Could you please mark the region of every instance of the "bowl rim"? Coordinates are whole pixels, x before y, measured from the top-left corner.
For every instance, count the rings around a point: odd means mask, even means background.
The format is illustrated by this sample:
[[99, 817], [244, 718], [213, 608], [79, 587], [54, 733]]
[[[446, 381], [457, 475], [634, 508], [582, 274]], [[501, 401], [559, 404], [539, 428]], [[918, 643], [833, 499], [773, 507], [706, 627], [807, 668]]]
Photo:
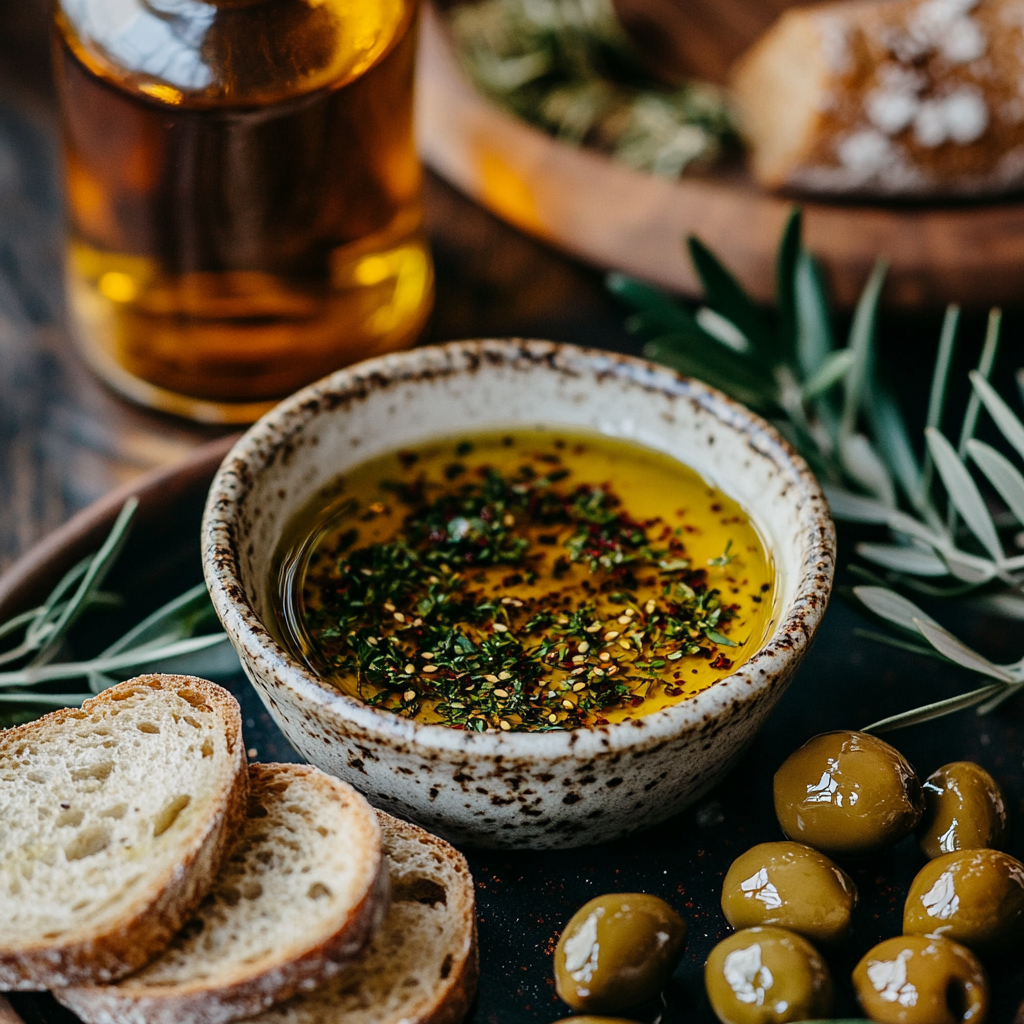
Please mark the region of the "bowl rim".
[[[370, 359], [334, 373], [290, 396], [256, 422], [233, 446], [219, 468], [210, 489], [202, 525], [203, 573], [216, 611], [245, 664], [247, 654], [279, 686], [285, 686], [306, 710], [322, 709], [370, 735], [411, 748], [493, 758], [579, 758], [617, 750], [654, 745], [710, 723], [756, 697], [789, 669], [807, 648], [827, 607], [835, 567], [835, 531], [824, 492], [805, 461], [767, 421], [716, 389], [663, 366], [631, 356], [564, 343], [513, 338], [470, 340], [431, 345]], [[802, 565], [791, 570], [798, 579], [792, 598], [779, 609], [777, 625], [763, 646], [733, 672], [693, 696], [646, 716], [587, 729], [545, 732], [466, 731], [416, 721], [365, 704], [322, 681], [283, 648], [263, 624], [249, 600], [240, 573], [239, 513], [257, 476], [292, 446], [312, 421], [387, 388], [469, 373], [482, 365], [513, 364], [518, 361], [579, 377], [584, 373], [684, 399], [735, 432], [745, 435], [749, 446], [787, 475], [792, 486], [786, 490], [799, 509]]]

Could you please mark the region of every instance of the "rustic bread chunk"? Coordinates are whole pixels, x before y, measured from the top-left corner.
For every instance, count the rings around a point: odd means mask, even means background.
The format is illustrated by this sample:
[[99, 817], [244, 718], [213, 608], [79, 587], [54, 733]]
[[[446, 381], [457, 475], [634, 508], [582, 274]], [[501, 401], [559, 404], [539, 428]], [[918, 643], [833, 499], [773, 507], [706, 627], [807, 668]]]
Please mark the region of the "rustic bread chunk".
[[217, 1024], [253, 1014], [299, 991], [311, 989], [331, 979], [364, 948], [386, 914], [388, 878], [375, 811], [351, 786], [306, 765], [264, 764], [251, 766], [248, 817], [217, 879], [197, 913], [160, 956], [138, 972], [114, 985], [75, 987], [55, 992], [56, 998], [89, 1024], [177, 1024], [184, 1021]]
[[478, 972], [473, 882], [464, 858], [448, 843], [414, 826], [377, 811], [391, 879], [393, 901], [382, 928], [363, 955], [329, 984], [318, 990], [295, 997], [251, 1019], [251, 1024], [457, 1024], [465, 1015], [475, 993]]
[[766, 188], [791, 188], [819, 193], [904, 196], [979, 195], [1009, 191], [1024, 186], [1024, 10], [1018, 0], [855, 0], [789, 10], [738, 63], [732, 80], [754, 175]]
[[247, 780], [238, 703], [226, 690], [197, 678], [165, 675], [139, 677], [106, 690], [77, 709], [57, 711], [26, 725], [0, 733], [0, 990], [34, 990], [115, 979], [139, 967], [163, 949], [201, 901], [217, 873], [245, 812]]

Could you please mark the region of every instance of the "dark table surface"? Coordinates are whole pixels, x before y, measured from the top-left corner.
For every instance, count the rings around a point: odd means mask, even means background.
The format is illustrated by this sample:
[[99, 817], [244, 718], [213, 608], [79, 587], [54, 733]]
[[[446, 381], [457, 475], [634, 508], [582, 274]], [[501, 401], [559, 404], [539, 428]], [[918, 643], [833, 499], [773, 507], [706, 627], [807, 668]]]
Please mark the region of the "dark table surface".
[[[776, 715], [731, 779], [692, 810], [642, 837], [595, 849], [550, 854], [500, 853], [470, 855], [478, 886], [484, 981], [475, 1020], [492, 1024], [553, 1020], [563, 1014], [551, 988], [549, 956], [560, 926], [583, 901], [603, 891], [643, 888], [668, 898], [691, 922], [691, 939], [673, 990], [671, 1021], [710, 1021], [700, 979], [703, 959], [727, 929], [717, 905], [717, 886], [731, 859], [755, 842], [778, 838], [769, 800], [771, 774], [798, 742], [823, 729], [856, 726], [919, 701], [949, 696], [967, 687], [966, 673], [850, 638], [858, 616], [835, 600], [816, 644]], [[0, 510], [0, 569], [85, 504], [148, 469], [171, 463], [216, 432], [146, 412], [119, 400], [89, 375], [68, 340], [61, 281], [61, 210], [53, 96], [49, 81], [46, 7], [42, 0], [0, 0]], [[637, 346], [622, 328], [622, 312], [604, 291], [600, 274], [507, 227], [428, 173], [426, 184], [427, 215], [438, 268], [437, 306], [426, 340], [513, 335], [543, 337], [634, 352]], [[1024, 855], [1023, 701], [1018, 700], [988, 720], [969, 714], [900, 733], [898, 743], [924, 773], [952, 759], [977, 759], [997, 776], [1017, 816], [1012, 851]], [[896, 932], [905, 888], [922, 860], [909, 840], [885, 857], [853, 869], [862, 893], [855, 938], [831, 957], [843, 1012], [853, 1013], [848, 970], [873, 941]], [[901, 320], [885, 319], [880, 348], [898, 389], [920, 413], [940, 317], [933, 311]], [[293, 757], [251, 692], [240, 684], [249, 741], [264, 759]], [[1008, 1024], [1024, 990], [1020, 966], [999, 968], [994, 1022]], [[1009, 317], [1007, 339], [994, 379], [1009, 394], [1012, 369], [1021, 364], [1019, 314]], [[1019, 656], [1019, 629], [996, 629], [983, 638], [988, 652], [1006, 660]], [[977, 357], [980, 318], [968, 318], [961, 370]], [[852, 537], [841, 533], [841, 563]]]

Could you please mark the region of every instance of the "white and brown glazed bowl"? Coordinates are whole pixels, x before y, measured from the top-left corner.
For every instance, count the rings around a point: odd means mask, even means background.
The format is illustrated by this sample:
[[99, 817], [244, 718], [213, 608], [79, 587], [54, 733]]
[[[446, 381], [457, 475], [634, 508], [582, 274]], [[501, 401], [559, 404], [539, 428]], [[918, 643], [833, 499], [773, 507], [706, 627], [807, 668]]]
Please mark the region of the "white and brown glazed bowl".
[[[834, 532], [825, 497], [805, 463], [766, 421], [702, 383], [642, 360], [545, 341], [488, 340], [446, 344], [373, 359], [334, 374], [280, 404], [248, 431], [229, 453], [211, 487], [203, 525], [203, 564], [214, 605], [252, 683], [295, 748], [312, 763], [358, 787], [375, 804], [457, 841], [483, 846], [538, 848], [569, 847], [609, 840], [668, 818], [690, 804], [721, 779], [779, 701], [825, 611], [833, 578]], [[367, 706], [321, 681], [284, 649], [264, 624], [275, 620], [272, 564], [279, 537], [291, 517], [340, 474], [371, 456], [438, 437], [518, 425], [576, 427], [634, 441], [679, 458], [741, 504], [754, 519], [772, 553], [779, 582], [774, 629], [764, 647], [734, 673], [679, 704], [635, 720], [579, 731], [474, 733], [424, 724]]]

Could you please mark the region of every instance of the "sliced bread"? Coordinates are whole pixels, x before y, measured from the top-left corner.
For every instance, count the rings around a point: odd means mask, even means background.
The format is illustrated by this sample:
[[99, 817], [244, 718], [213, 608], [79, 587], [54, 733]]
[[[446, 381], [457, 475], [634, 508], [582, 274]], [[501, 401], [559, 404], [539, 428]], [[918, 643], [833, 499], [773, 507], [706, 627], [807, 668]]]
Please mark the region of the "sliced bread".
[[300, 991], [323, 984], [335, 975], [365, 947], [387, 911], [388, 878], [376, 815], [365, 799], [347, 784], [307, 765], [266, 764], [250, 766], [250, 793], [247, 820], [214, 885], [194, 917], [156, 960], [118, 984], [69, 988], [55, 992], [56, 998], [89, 1024], [218, 1024], [257, 1012]]
[[378, 811], [392, 888], [392, 902], [382, 928], [361, 957], [324, 988], [299, 995], [249, 1020], [249, 1024], [456, 1024], [464, 1018], [475, 993], [478, 974], [473, 880], [463, 856], [447, 843], [417, 827]]
[[238, 704], [226, 690], [197, 678], [165, 675], [139, 677], [108, 689], [79, 708], [57, 711], [27, 725], [0, 732], [0, 896], [4, 916], [0, 932], [0, 990], [37, 990], [87, 982], [109, 982], [143, 965], [164, 948], [197, 907], [216, 876], [244, 816], [248, 784]]

